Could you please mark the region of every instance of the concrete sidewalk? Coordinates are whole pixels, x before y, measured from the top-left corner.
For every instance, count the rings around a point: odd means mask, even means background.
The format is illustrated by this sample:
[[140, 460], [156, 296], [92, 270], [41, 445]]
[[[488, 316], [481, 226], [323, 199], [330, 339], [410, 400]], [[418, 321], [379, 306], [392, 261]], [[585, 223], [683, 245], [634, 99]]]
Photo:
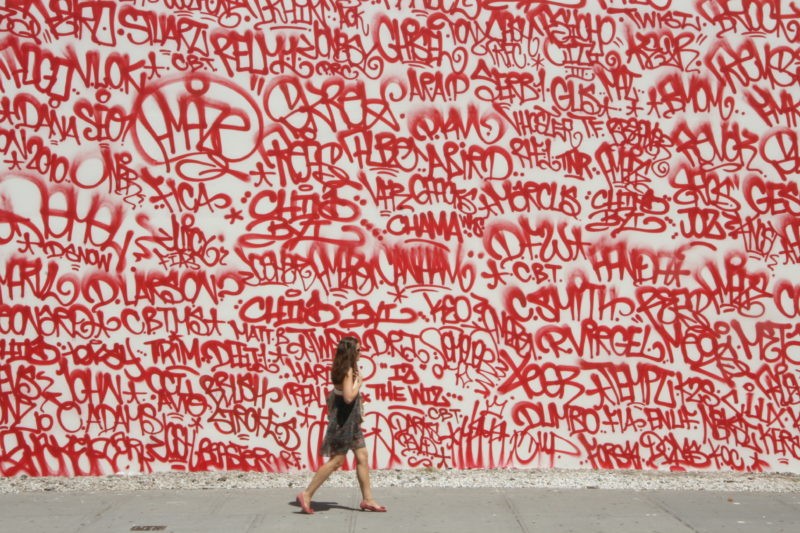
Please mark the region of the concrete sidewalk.
[[450, 532], [467, 533], [544, 532], [604, 532], [623, 533], [662, 532], [672, 533], [693, 532], [776, 532], [797, 533], [800, 529], [800, 493], [677, 491], [514, 489], [487, 488], [375, 488], [376, 498], [390, 510], [385, 514], [358, 511], [360, 496], [357, 488], [323, 487], [317, 493], [313, 506], [315, 515], [303, 515], [294, 501], [297, 489], [233, 489], [108, 492], [28, 492], [0, 495], [0, 531], [12, 533], [157, 531], [202, 533], [271, 532]]

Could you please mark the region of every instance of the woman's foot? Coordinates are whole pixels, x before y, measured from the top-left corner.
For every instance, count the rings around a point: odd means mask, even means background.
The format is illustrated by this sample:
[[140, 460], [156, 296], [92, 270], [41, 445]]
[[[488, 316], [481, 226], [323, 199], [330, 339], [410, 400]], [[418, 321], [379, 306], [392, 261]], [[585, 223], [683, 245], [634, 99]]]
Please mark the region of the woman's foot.
[[310, 499], [306, 498], [305, 492], [302, 492], [297, 495], [296, 500], [298, 504], [299, 504], [301, 508], [303, 513], [308, 514], [314, 514], [314, 512], [310, 505]]
[[380, 505], [374, 500], [361, 500], [360, 507], [362, 511], [385, 512], [387, 511], [386, 507]]

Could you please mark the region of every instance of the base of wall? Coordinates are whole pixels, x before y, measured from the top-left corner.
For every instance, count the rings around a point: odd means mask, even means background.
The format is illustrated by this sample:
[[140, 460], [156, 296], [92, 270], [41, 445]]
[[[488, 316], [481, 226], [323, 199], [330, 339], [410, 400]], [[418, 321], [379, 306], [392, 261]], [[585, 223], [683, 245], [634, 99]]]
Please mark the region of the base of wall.
[[[405, 470], [379, 470], [370, 472], [374, 487], [442, 487], [475, 488], [623, 489], [632, 490], [693, 490], [783, 492], [800, 492], [800, 474], [784, 473], [686, 472], [564, 470], [553, 469], [539, 470], [448, 470], [409, 469]], [[300, 488], [305, 486], [311, 478], [311, 472], [276, 473], [230, 472], [168, 472], [164, 473], [69, 478], [63, 477], [26, 477], [0, 478], [0, 494], [37, 491], [81, 492], [169, 489], [223, 489]], [[329, 487], [357, 486], [354, 471], [337, 471], [326, 483]]]

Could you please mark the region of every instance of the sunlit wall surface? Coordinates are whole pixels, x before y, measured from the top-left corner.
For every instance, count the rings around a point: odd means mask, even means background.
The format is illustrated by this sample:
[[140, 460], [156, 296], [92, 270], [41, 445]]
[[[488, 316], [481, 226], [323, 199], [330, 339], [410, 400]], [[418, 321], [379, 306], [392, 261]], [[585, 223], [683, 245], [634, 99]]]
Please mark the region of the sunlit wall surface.
[[800, 5], [774, 0], [509, 1], [497, 0], [236, 0], [8, 1], [0, 3], [0, 474], [86, 475], [177, 470], [297, 471], [318, 465], [332, 352], [341, 334], [357, 334], [362, 340], [367, 441], [374, 468], [567, 468], [780, 471], [800, 472]]

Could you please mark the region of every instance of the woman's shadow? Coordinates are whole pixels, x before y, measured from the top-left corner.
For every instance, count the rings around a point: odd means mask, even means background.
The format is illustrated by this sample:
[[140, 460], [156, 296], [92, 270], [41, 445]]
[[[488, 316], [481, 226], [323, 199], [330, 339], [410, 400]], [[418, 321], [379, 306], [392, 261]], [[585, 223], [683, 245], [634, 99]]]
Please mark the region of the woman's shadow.
[[[316, 501], [312, 501], [310, 505], [311, 509], [315, 512], [325, 512], [334, 509], [353, 511], [357, 511], [361, 510], [354, 507], [341, 505], [336, 502]], [[302, 515], [302, 511], [298, 502], [295, 499], [288, 504], [299, 509], [297, 513]]]

